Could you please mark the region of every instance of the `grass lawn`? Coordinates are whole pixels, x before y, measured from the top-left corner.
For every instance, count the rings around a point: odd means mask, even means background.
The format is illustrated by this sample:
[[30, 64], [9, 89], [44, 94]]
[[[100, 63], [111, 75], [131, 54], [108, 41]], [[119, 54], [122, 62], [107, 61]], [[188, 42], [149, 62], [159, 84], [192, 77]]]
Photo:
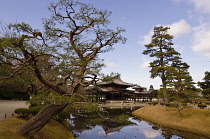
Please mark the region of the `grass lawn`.
[[[35, 135], [34, 139], [74, 139], [74, 137], [73, 135], [67, 127], [63, 124], [54, 120], [51, 120], [46, 126]], [[26, 139], [18, 134], [18, 130], [26, 121], [26, 120], [21, 118], [15, 117], [11, 117], [2, 121], [0, 121], [0, 139]]]
[[162, 126], [189, 132], [203, 135], [208, 136], [209, 136], [210, 139], [210, 110], [208, 109], [201, 109], [189, 108], [182, 110], [182, 117], [179, 116], [179, 112], [173, 110], [175, 109], [163, 106], [145, 106], [133, 112], [132, 114], [140, 117], [144, 119]]

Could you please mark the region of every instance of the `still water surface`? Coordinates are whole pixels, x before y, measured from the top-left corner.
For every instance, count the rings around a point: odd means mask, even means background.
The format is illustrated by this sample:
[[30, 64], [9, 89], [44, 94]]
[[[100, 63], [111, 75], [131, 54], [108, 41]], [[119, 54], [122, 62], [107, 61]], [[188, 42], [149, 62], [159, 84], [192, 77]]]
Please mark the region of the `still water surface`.
[[127, 120], [127, 121], [131, 121], [130, 122], [123, 125], [122, 124], [118, 124], [111, 122], [104, 121], [104, 118], [98, 117], [84, 117], [76, 115], [72, 115], [70, 120], [69, 121], [72, 126], [72, 131], [77, 138], [82, 139], [182, 139], [186, 138], [193, 139], [200, 139], [203, 137], [195, 136], [190, 134], [182, 133], [169, 129], [163, 129], [159, 128], [154, 125], [150, 124], [147, 122], [134, 117], [131, 113], [133, 111], [138, 108], [111, 109], [106, 108], [109, 114], [109, 119], [113, 119], [120, 115], [124, 114], [128, 115]]

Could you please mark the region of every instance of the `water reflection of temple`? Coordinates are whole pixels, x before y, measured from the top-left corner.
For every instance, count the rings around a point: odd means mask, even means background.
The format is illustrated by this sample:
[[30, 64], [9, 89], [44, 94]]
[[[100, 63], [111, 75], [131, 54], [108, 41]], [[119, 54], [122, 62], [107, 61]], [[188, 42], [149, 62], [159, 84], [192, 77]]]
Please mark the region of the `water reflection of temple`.
[[114, 79], [113, 81], [105, 82], [100, 82], [93, 86], [88, 87], [87, 90], [90, 93], [88, 94], [95, 95], [96, 97], [96, 101], [100, 101], [115, 100], [122, 100], [141, 101], [151, 101], [154, 95], [150, 89], [149, 91], [144, 87], [142, 87], [135, 84], [125, 82], [120, 79]]
[[[71, 126], [71, 130], [76, 134], [79, 134], [93, 130], [93, 127], [96, 128], [107, 135], [114, 132], [119, 131], [124, 127], [127, 126], [134, 125], [136, 124], [132, 122], [120, 123], [116, 122], [117, 117], [121, 115], [121, 114], [125, 115], [126, 114], [131, 115], [129, 114], [140, 107], [134, 107], [130, 108], [121, 108], [115, 109], [103, 108], [103, 112], [104, 111], [108, 112], [104, 115], [103, 113], [100, 113], [101, 115], [94, 113], [89, 113], [88, 116], [83, 116], [86, 114], [84, 113], [80, 115], [76, 114], [71, 115], [69, 122]], [[125, 121], [128, 121], [128, 119], [125, 119]], [[103, 117], [100, 116], [103, 115]], [[129, 118], [129, 117], [130, 116], [126, 117]], [[108, 115], [106, 114], [109, 113]], [[107, 118], [109, 119], [104, 119]]]
[[110, 133], [117, 132], [115, 131], [120, 131], [123, 127], [128, 126], [135, 125], [133, 124], [128, 124], [126, 125], [121, 126], [111, 127], [111, 128], [107, 126], [102, 126], [102, 128], [103, 128], [106, 135]]

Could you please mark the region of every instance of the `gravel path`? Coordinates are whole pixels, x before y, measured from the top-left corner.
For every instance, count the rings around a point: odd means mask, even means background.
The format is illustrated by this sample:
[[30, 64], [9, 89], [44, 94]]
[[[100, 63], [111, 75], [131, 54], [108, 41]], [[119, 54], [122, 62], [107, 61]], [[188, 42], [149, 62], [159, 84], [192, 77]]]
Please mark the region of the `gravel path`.
[[15, 109], [20, 108], [28, 108], [28, 105], [25, 103], [28, 101], [21, 101], [13, 100], [15, 101], [11, 100], [0, 100], [0, 121], [5, 119], [5, 113], [7, 118], [12, 116], [14, 112]]

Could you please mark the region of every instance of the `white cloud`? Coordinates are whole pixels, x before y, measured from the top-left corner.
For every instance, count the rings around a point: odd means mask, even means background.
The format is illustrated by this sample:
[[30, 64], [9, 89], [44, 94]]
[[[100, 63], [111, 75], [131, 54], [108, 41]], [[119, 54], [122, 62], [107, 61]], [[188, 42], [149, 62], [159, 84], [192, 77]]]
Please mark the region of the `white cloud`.
[[114, 68], [118, 66], [114, 63], [112, 62], [105, 62], [104, 65], [108, 68]]
[[199, 26], [194, 28], [194, 36], [193, 47], [192, 47], [194, 51], [199, 52], [210, 58], [210, 40], [209, 42], [210, 34], [210, 25], [208, 24], [202, 24]]
[[149, 66], [150, 61], [148, 60], [144, 57], [141, 58], [143, 62], [141, 65], [141, 68], [145, 69], [150, 67]]
[[142, 39], [137, 43], [141, 45], [149, 44], [151, 42], [151, 38], [153, 34], [153, 29], [151, 29], [149, 33], [145, 35], [140, 37]]
[[210, 14], [210, 0], [188, 0], [195, 5], [196, 10], [201, 12], [204, 13]]
[[182, 54], [187, 50], [185, 49], [189, 46], [178, 45], [174, 44], [173, 46], [176, 51]]
[[[200, 13], [194, 13], [191, 11], [188, 13], [192, 16], [194, 14], [195, 17], [194, 17], [200, 25], [195, 27], [193, 27], [192, 32], [193, 36], [192, 49], [196, 52], [198, 52], [210, 58], [210, 40], [209, 42], [210, 34], [210, 22], [209, 18], [210, 12], [210, 0], [189, 0], [186, 2], [193, 4], [194, 6], [194, 10]], [[174, 0], [172, 1], [179, 2], [184, 2], [184, 0]]]
[[170, 27], [170, 30], [169, 28], [168, 33], [172, 35], [176, 38], [177, 38], [190, 33], [191, 31], [191, 26], [183, 19], [180, 20], [180, 21], [173, 23], [170, 25], [166, 25]]
[[98, 131], [97, 135], [105, 135], [106, 134], [104, 130], [100, 130], [102, 131]]
[[146, 129], [142, 129], [143, 133], [147, 138], [151, 138], [151, 139], [155, 138], [159, 136], [161, 136], [161, 131], [159, 130], [154, 130], [150, 128]]
[[210, 14], [210, 0], [186, 0], [188, 1], [184, 0], [172, 0], [175, 2], [187, 2], [191, 3], [195, 6], [195, 10], [200, 12], [203, 13]]
[[[172, 35], [176, 38], [181, 37], [184, 35], [189, 34], [191, 31], [191, 26], [185, 21], [187, 20], [181, 19], [180, 21], [172, 23], [172, 24], [167, 25], [163, 25], [161, 26], [166, 26], [171, 28], [168, 31], [168, 33]], [[153, 34], [153, 29], [152, 29], [148, 32], [149, 33], [143, 36], [141, 36], [141, 40], [137, 43], [141, 45], [149, 44], [151, 42], [151, 38]], [[158, 25], [156, 26], [160, 26], [162, 25]]]

